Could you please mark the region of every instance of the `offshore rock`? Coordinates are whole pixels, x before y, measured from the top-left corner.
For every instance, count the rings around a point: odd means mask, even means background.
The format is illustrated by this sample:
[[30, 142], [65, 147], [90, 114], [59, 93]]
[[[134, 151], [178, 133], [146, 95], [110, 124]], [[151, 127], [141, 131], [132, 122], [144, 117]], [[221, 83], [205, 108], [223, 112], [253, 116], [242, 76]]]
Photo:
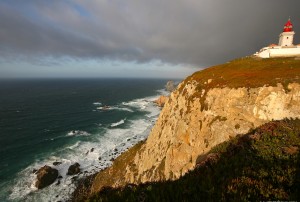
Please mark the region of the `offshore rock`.
[[174, 81], [168, 81], [166, 85], [165, 86], [166, 90], [170, 92], [174, 91], [176, 87], [176, 84], [175, 86]]
[[50, 166], [45, 165], [44, 167], [40, 168], [37, 172], [37, 180], [35, 184], [35, 186], [39, 189], [41, 189], [45, 187], [50, 185], [51, 184], [57, 179], [58, 175], [58, 170], [55, 169], [50, 167]]
[[68, 170], [67, 175], [74, 175], [79, 173], [80, 171], [80, 164], [76, 162], [76, 163], [70, 166]]

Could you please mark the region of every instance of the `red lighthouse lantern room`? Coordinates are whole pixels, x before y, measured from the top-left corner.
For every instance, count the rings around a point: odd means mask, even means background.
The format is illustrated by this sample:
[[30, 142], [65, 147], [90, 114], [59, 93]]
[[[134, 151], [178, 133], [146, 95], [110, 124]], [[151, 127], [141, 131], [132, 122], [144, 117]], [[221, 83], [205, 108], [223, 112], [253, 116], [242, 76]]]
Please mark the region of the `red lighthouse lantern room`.
[[292, 24], [290, 19], [289, 18], [287, 22], [284, 26], [283, 32], [289, 32], [293, 31], [293, 24]]

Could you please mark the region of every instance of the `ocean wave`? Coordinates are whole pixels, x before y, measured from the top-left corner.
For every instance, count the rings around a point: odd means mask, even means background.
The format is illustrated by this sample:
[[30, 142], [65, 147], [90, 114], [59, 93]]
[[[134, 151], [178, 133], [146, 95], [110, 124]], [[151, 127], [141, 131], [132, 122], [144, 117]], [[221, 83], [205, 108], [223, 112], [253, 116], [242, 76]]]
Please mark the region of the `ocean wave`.
[[126, 118], [119, 121], [120, 122], [113, 123], [109, 126], [114, 127], [115, 127], [125, 123]]
[[77, 141], [76, 143], [70, 146], [65, 147], [72, 150], [78, 147], [80, 143], [80, 141]]
[[141, 110], [147, 109], [146, 108], [150, 101], [145, 99], [135, 99], [137, 100], [133, 100], [128, 102], [122, 102], [122, 105], [127, 106], [128, 106], [140, 109]]
[[73, 130], [69, 132], [68, 131], [67, 136], [88, 136], [91, 134], [85, 131], [75, 130]]
[[161, 95], [167, 96], [171, 93], [165, 89], [159, 89], [155, 91], [157, 92]]
[[[42, 161], [38, 161], [27, 168], [19, 174], [18, 180], [15, 184], [9, 199], [20, 200], [25, 198], [29, 201], [66, 201], [75, 188], [73, 177], [66, 174], [68, 170], [69, 166], [77, 162], [80, 164], [81, 173], [78, 176], [78, 178], [93, 174], [111, 165], [113, 159], [117, 158], [120, 154], [140, 141], [145, 140], [147, 137], [154, 123], [147, 119], [140, 119], [136, 120], [129, 120], [129, 126], [125, 128], [120, 128], [114, 127], [106, 130], [104, 134], [100, 135], [92, 142], [77, 141], [75, 144], [63, 148]], [[41, 190], [37, 190], [34, 185], [36, 176], [32, 171], [45, 165], [48, 165], [58, 170], [59, 174], [62, 178], [57, 180], [50, 186]], [[58, 165], [54, 165], [53, 162], [60, 162]], [[117, 123], [125, 122], [125, 118]]]
[[100, 102], [94, 102], [93, 105], [102, 105], [102, 103]]
[[[77, 162], [80, 164], [81, 172], [77, 175], [77, 179], [93, 174], [111, 165], [113, 159], [117, 158], [120, 154], [139, 142], [146, 139], [159, 114], [160, 109], [152, 102], [160, 96], [158, 95], [133, 100], [128, 102], [124, 102], [118, 105], [110, 107], [108, 110], [120, 110], [133, 111], [137, 109], [148, 112], [146, 115], [137, 120], [123, 119], [118, 122], [110, 124], [107, 128], [103, 126], [99, 125], [104, 132], [95, 133], [91, 136], [92, 140], [86, 141], [80, 141], [64, 147], [41, 160], [37, 160], [37, 162], [27, 167], [26, 169], [19, 173], [14, 183], [14, 188], [11, 190], [10, 199], [14, 200], [31, 201], [67, 201], [75, 188], [74, 176], [70, 176], [66, 175], [69, 166]], [[49, 165], [57, 169], [61, 178], [56, 180], [52, 185], [41, 190], [37, 190], [34, 185], [36, 176], [32, 171], [45, 165]], [[85, 131], [75, 130], [67, 132], [67, 136], [87, 136], [92, 134]], [[126, 127], [122, 128], [116, 127], [117, 126], [126, 123]], [[61, 162], [58, 164], [54, 165], [53, 162]]]
[[113, 107], [113, 109], [124, 111], [133, 112], [133, 110], [129, 108], [123, 107]]
[[104, 111], [117, 110], [124, 111], [133, 112], [133, 110], [127, 107], [113, 106], [105, 106], [101, 107], [97, 107], [98, 110]]

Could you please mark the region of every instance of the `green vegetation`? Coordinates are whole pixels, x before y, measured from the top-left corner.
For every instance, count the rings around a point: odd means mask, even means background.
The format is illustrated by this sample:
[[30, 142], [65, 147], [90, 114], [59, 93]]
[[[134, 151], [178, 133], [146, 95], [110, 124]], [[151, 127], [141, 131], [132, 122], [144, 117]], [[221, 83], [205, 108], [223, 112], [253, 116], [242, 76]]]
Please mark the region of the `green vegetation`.
[[215, 147], [207, 154], [199, 157], [197, 165], [195, 169], [179, 179], [175, 181], [168, 181], [142, 184], [140, 185], [127, 185], [122, 188], [115, 189], [107, 187], [97, 194], [91, 197], [86, 201], [249, 201], [272, 200], [296, 200], [300, 199], [300, 157], [299, 153], [300, 143], [300, 120], [284, 120], [270, 122], [252, 131], [245, 135], [234, 138]]

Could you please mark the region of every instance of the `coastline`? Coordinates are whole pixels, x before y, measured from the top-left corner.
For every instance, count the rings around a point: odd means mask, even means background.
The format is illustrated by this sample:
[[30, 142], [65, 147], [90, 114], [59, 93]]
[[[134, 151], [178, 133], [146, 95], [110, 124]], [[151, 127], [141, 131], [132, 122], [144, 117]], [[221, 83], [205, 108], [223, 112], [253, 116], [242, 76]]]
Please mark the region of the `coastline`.
[[[86, 178], [90, 178], [96, 173], [112, 165], [112, 161], [122, 153], [146, 138], [149, 134], [161, 110], [152, 102], [165, 92], [162, 82], [155, 83], [152, 91], [150, 82], [147, 88], [141, 87], [139, 88], [151, 90], [144, 96], [130, 92], [134, 97], [128, 99], [128, 95], [124, 100], [119, 94], [119, 99], [112, 103], [92, 96], [87, 103], [89, 113], [104, 117], [105, 122], [97, 121], [93, 121], [93, 127], [102, 131], [83, 130], [79, 128], [68, 129], [56, 138], [48, 139], [53, 142], [68, 140], [68, 144], [57, 150], [52, 150], [50, 154], [40, 154], [33, 162], [17, 173], [13, 180], [7, 182], [5, 189], [4, 182], [1, 188], [1, 200], [8, 201], [20, 201], [24, 200], [33, 201], [67, 201], [74, 191], [79, 182]], [[36, 175], [33, 171], [47, 165], [58, 170], [59, 175], [56, 181], [47, 187], [39, 190], [35, 187]], [[80, 163], [80, 172], [76, 175], [67, 175], [68, 168], [76, 162]], [[106, 110], [97, 109], [107, 103], [110, 105], [110, 109]], [[110, 114], [117, 115], [113, 120]]]
[[[114, 176], [108, 175], [112, 172], [114, 172], [114, 168], [113, 168], [117, 163], [117, 167], [120, 168], [124, 167], [127, 163], [131, 163], [127, 161], [132, 156], [136, 155], [136, 154], [145, 143], [147, 139], [144, 140], [139, 142], [127, 150], [125, 151], [113, 161], [113, 165], [97, 172], [91, 175], [85, 177], [79, 180], [76, 185], [77, 185], [69, 200], [67, 201], [77, 202], [86, 200], [90, 195], [93, 188], [92, 186], [96, 178], [99, 178], [99, 173], [104, 182], [105, 181], [111, 181], [118, 180], [115, 178], [118, 178], [120, 184], [119, 185], [121, 186], [126, 184], [122, 184], [122, 180], [120, 178], [119, 174], [122, 175], [123, 169], [120, 169], [117, 175], [112, 175]], [[106, 184], [108, 185], [104, 187], [110, 187], [110, 184]]]

